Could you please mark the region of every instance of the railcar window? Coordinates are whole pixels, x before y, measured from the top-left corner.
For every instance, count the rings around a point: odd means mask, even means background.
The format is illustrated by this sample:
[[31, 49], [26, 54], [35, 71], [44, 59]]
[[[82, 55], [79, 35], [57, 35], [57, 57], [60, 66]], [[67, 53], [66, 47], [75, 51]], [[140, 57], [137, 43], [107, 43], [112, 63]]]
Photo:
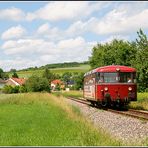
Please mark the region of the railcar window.
[[137, 82], [136, 77], [136, 73], [133, 73], [133, 82], [136, 83]]
[[104, 77], [103, 73], [97, 73], [96, 78], [97, 83], [102, 83], [104, 81]]
[[87, 85], [91, 85], [95, 84], [95, 74], [90, 74], [92, 75], [88, 75], [88, 76], [84, 78], [84, 84]]
[[118, 78], [117, 73], [104, 73], [104, 82], [107, 83], [114, 83], [118, 82]]
[[120, 74], [119, 72], [120, 81], [118, 82], [125, 83], [132, 83], [133, 81], [132, 74], [134, 73], [125, 72], [123, 73], [122, 71]]

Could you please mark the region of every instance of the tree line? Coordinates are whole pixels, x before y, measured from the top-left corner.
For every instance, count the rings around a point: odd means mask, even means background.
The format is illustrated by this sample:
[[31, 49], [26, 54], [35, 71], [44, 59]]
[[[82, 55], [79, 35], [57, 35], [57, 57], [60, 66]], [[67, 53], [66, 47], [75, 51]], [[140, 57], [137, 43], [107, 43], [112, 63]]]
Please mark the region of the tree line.
[[140, 30], [136, 32], [138, 36], [135, 41], [130, 41], [132, 42], [127, 41], [114, 39], [109, 43], [102, 44], [100, 43], [93, 47], [91, 56], [89, 58], [89, 62], [92, 69], [102, 66], [111, 65], [113, 64], [118, 65], [123, 65], [133, 67], [137, 69], [137, 75], [138, 91], [141, 92], [148, 92], [148, 41], [147, 37], [141, 29]]
[[[82, 65], [83, 63], [83, 65], [86, 64], [90, 63], [87, 61], [83, 61], [85, 62], [69, 62], [59, 63], [51, 64], [47, 64], [44, 66], [39, 67], [35, 66], [36, 67], [31, 67], [24, 69], [18, 71], [23, 71], [36, 70], [39, 69], [37, 70], [41, 69], [44, 69], [49, 68], [47, 69], [60, 68], [74, 67], [78, 67]], [[10, 71], [11, 72], [13, 69], [10, 70]]]

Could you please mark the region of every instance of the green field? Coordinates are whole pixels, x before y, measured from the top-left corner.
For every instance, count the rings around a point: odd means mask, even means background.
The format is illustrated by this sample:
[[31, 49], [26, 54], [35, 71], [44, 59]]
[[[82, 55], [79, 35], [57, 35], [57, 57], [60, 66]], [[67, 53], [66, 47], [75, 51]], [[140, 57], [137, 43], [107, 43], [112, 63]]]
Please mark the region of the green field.
[[147, 110], [148, 112], [148, 93], [138, 93], [137, 96], [137, 101], [135, 102], [131, 102], [129, 106], [131, 108], [142, 110]]
[[0, 146], [95, 146], [99, 145], [106, 146], [118, 146], [122, 144], [111, 137], [106, 133], [101, 131], [96, 130], [85, 118], [81, 116], [79, 109], [69, 105], [65, 102], [65, 98], [61, 97], [57, 97], [47, 93], [28, 93], [24, 94], [0, 94]]
[[[80, 73], [81, 72], [85, 72], [89, 71], [90, 67], [89, 65], [82, 65], [78, 67], [74, 67], [62, 68], [58, 68], [50, 69], [50, 71], [56, 74], [62, 75], [64, 72], [76, 72]], [[20, 78], [27, 78], [31, 76], [32, 74], [41, 75], [42, 75], [42, 74], [44, 70], [45, 69], [39, 70], [41, 69], [37, 70], [39, 69], [35, 70], [23, 71], [18, 71], [17, 73]], [[9, 73], [10, 78], [12, 74], [13, 73]]]

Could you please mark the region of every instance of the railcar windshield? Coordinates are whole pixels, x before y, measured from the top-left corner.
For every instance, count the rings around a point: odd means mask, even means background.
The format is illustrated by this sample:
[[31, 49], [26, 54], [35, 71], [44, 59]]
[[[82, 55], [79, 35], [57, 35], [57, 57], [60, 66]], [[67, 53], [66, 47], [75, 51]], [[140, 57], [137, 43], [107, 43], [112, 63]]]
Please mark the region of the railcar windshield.
[[109, 73], [98, 73], [97, 76], [97, 82], [100, 83], [136, 83], [136, 73], [126, 72], [117, 72], [111, 73], [107, 72]]
[[119, 80], [118, 75], [115, 71], [115, 73], [98, 73], [98, 83], [117, 83]]
[[118, 78], [117, 73], [104, 73], [104, 82], [107, 83], [113, 83], [118, 82]]
[[136, 83], [136, 73], [126, 72], [122, 73], [124, 72], [120, 72], [119, 74], [119, 78], [120, 78], [119, 82], [124, 83]]

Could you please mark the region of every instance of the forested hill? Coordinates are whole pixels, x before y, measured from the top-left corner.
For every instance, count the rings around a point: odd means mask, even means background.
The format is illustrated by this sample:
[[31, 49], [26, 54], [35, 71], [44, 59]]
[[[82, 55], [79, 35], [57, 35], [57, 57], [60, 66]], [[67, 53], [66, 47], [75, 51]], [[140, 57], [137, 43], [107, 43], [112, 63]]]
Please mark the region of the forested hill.
[[43, 69], [47, 68], [50, 69], [59, 68], [74, 67], [78, 67], [82, 65], [82, 64], [85, 65], [86, 64], [87, 65], [90, 63], [87, 61], [83, 61], [85, 62], [66, 62], [62, 63], [48, 64], [44, 66], [39, 67], [35, 66], [36, 67], [30, 67], [25, 69], [19, 70], [17, 71], [26, 71], [39, 69]]

